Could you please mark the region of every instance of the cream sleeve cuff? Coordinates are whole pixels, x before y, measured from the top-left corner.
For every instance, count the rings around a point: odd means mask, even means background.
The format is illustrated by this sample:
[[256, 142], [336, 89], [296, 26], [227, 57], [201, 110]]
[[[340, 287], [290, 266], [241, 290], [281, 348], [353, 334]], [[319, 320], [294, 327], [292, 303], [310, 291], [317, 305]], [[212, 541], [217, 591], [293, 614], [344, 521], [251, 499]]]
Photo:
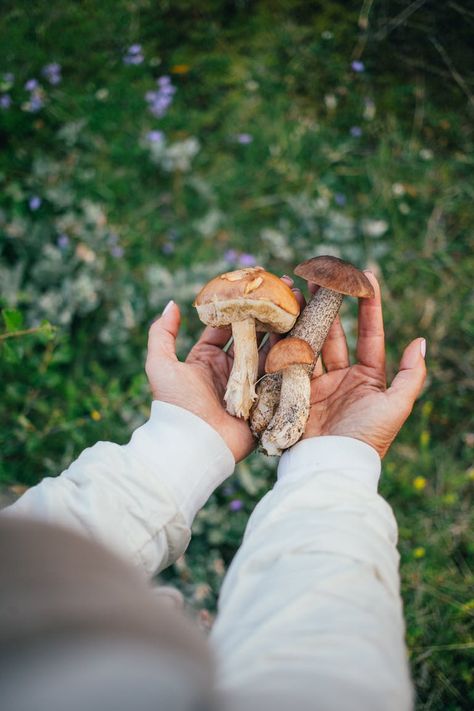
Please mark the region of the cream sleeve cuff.
[[365, 485], [376, 492], [381, 471], [381, 461], [377, 452], [369, 445], [359, 440], [353, 438], [340, 436], [323, 436], [305, 439], [299, 442], [281, 456], [278, 468], [278, 481], [293, 482], [308, 475], [322, 472], [345, 476]]

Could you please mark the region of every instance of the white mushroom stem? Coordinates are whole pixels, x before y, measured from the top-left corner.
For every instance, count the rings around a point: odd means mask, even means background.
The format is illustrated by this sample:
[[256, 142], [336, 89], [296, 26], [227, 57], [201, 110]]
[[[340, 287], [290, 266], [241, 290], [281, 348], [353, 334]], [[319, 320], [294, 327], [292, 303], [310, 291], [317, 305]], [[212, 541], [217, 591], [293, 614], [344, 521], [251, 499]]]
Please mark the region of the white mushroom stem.
[[[315, 359], [309, 375], [311, 375], [315, 364], [328, 333], [331, 325], [338, 314], [344, 295], [321, 286], [308, 303], [288, 335], [303, 339], [311, 346], [315, 355]], [[258, 400], [253, 409], [251, 416], [251, 428], [255, 437], [260, 437], [269, 424], [282, 397], [280, 397], [280, 383], [281, 375], [277, 373], [262, 379], [257, 389], [257, 396]]]
[[261, 448], [269, 455], [280, 455], [281, 451], [292, 446], [302, 435], [309, 415], [310, 403], [310, 380], [311, 366], [305, 365], [294, 365], [285, 369], [282, 374], [281, 383], [280, 405], [271, 422], [263, 434], [261, 441]]
[[227, 384], [227, 388], [224, 396], [227, 411], [232, 415], [248, 419], [251, 408], [257, 396], [255, 388], [258, 372], [258, 351], [257, 347], [255, 323], [254, 319], [251, 318], [232, 323], [232, 333], [234, 340], [234, 364]]

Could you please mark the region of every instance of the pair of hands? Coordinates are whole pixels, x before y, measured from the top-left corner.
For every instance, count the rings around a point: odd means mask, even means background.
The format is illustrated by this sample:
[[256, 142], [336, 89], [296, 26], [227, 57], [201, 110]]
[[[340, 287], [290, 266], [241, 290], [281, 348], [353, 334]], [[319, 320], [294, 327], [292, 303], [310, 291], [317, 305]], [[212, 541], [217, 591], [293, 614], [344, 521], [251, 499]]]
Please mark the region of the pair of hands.
[[[303, 438], [327, 435], [336, 435], [356, 438], [370, 445], [383, 457], [413, 408], [414, 403], [422, 389], [426, 375], [424, 356], [426, 345], [424, 339], [418, 338], [411, 342], [403, 353], [398, 372], [390, 387], [386, 387], [385, 364], [385, 347], [380, 288], [374, 274], [365, 272], [375, 289], [375, 298], [359, 300], [357, 363], [351, 366], [345, 335], [339, 317], [332, 325], [313, 375], [311, 389], [311, 410]], [[231, 450], [236, 461], [244, 459], [256, 446], [247, 422], [229, 415], [225, 410], [223, 397], [233, 362], [232, 355], [221, 350], [231, 337], [231, 330], [206, 327], [184, 363], [178, 360], [176, 354], [176, 340], [180, 323], [179, 307], [173, 302], [169, 302], [161, 317], [150, 327], [146, 371], [154, 399], [182, 407], [203, 419], [217, 431]], [[261, 366], [271, 345], [272, 339], [261, 352]], [[303, 308], [304, 300], [299, 290], [294, 290]], [[293, 281], [287, 277], [282, 277], [292, 287]]]

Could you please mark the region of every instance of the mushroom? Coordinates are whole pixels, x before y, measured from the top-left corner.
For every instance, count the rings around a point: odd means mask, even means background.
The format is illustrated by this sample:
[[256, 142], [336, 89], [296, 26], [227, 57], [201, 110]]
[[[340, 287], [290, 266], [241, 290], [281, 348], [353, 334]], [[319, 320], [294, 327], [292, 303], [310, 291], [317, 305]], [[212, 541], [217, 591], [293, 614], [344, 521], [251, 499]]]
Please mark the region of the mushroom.
[[[332, 256], [321, 256], [305, 261], [297, 266], [293, 273], [320, 287], [308, 303], [290, 332], [289, 336], [303, 339], [312, 347], [314, 354], [313, 369], [329, 330], [339, 310], [344, 294], [362, 298], [374, 298], [374, 291], [372, 285], [363, 272], [347, 262]], [[278, 372], [263, 379], [258, 388], [258, 399], [251, 414], [251, 427], [253, 433], [258, 439], [270, 424], [280, 400], [281, 376]], [[272, 426], [272, 432], [276, 429]]]
[[281, 373], [281, 381], [280, 404], [278, 415], [274, 417], [262, 436], [261, 445], [268, 455], [279, 454], [281, 450], [286, 449], [299, 439], [303, 432], [309, 415], [311, 387], [311, 371], [314, 360], [314, 352], [310, 345], [304, 340], [294, 337], [288, 337], [281, 340], [274, 345], [268, 354], [265, 365], [265, 370], [267, 374]]
[[201, 321], [213, 327], [223, 327], [231, 325], [234, 342], [234, 362], [224, 397], [227, 411], [233, 415], [247, 419], [256, 396], [255, 388], [258, 372], [258, 353], [256, 335], [256, 330], [286, 333], [294, 325], [300, 309], [297, 299], [291, 290], [281, 279], [259, 267], [252, 267], [223, 274], [211, 280], [199, 293], [194, 303]]

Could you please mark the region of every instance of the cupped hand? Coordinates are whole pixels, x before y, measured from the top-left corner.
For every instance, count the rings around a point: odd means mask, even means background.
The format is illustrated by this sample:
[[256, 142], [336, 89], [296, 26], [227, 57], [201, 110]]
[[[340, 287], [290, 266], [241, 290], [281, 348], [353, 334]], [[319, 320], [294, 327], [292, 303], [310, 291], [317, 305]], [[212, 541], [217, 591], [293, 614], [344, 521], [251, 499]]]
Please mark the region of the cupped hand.
[[325, 435], [336, 435], [356, 438], [372, 446], [382, 458], [412, 410], [415, 401], [422, 390], [426, 375], [424, 355], [426, 346], [424, 338], [417, 338], [408, 345], [402, 356], [398, 372], [389, 388], [386, 387], [385, 363], [385, 346], [380, 288], [374, 274], [365, 272], [375, 289], [375, 299], [359, 299], [358, 339], [356, 353], [357, 363], [351, 366], [345, 335], [339, 317], [332, 325], [322, 351], [322, 358], [326, 373], [319, 360], [312, 379], [310, 415], [303, 438]]
[[[181, 407], [193, 413], [205, 421], [218, 432], [232, 452], [236, 461], [242, 460], [253, 450], [256, 444], [247, 421], [229, 415], [225, 410], [224, 395], [229, 375], [233, 365], [233, 348], [226, 352], [222, 349], [231, 338], [231, 329], [206, 327], [184, 362], [180, 362], [176, 355], [176, 339], [180, 324], [180, 309], [174, 302], [170, 302], [159, 319], [154, 322], [149, 332], [147, 360], [145, 368], [154, 399]], [[260, 364], [262, 372], [265, 357], [269, 344], [260, 351]], [[283, 279], [291, 288], [293, 281], [285, 276]], [[301, 304], [302, 297], [298, 289], [294, 291]]]

